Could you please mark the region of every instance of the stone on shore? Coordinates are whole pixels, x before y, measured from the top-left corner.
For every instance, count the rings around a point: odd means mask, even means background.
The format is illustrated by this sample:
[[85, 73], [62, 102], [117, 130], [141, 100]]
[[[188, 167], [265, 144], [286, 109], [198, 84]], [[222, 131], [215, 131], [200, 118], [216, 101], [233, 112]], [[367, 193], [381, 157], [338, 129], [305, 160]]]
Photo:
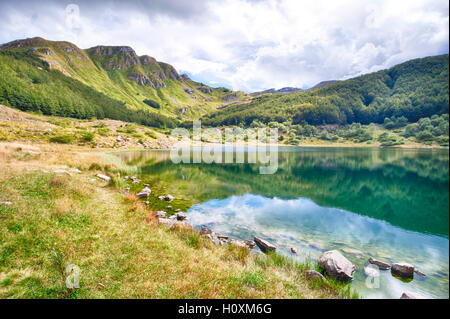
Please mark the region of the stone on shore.
[[256, 246], [256, 243], [252, 240], [248, 240], [247, 242], [246, 240], [246, 245], [250, 248], [252, 248]]
[[423, 296], [417, 293], [406, 291], [405, 293], [404, 291], [400, 298], [401, 299], [426, 299]]
[[406, 263], [393, 263], [391, 267], [391, 273], [395, 276], [397, 276], [403, 278], [413, 278], [414, 274], [414, 265], [413, 265]]
[[290, 250], [293, 254], [297, 254], [297, 249], [293, 247], [292, 246]]
[[139, 198], [145, 198], [149, 197], [150, 193], [151, 195], [151, 190], [147, 187], [145, 187], [145, 188], [140, 191], [142, 192], [137, 193], [136, 197], [137, 196]]
[[276, 250], [276, 246], [267, 241], [262, 239], [255, 236], [254, 239], [255, 242], [258, 247], [264, 252], [274, 251]]
[[100, 173], [96, 175], [96, 177], [103, 180], [107, 182], [110, 182], [111, 180], [112, 179], [108, 176], [103, 174], [100, 174]]
[[323, 275], [318, 272], [314, 270], [305, 270], [304, 273], [307, 279], [311, 280], [315, 280], [326, 281], [326, 279]]
[[176, 216], [178, 220], [183, 220], [187, 218], [187, 215], [185, 213], [181, 212], [177, 213], [176, 212]]
[[166, 212], [164, 211], [157, 211], [156, 214], [157, 217], [166, 217]]
[[371, 257], [368, 260], [369, 263], [375, 265], [381, 270], [387, 270], [391, 268], [390, 264], [377, 260]]
[[339, 252], [336, 250], [330, 250], [332, 251], [327, 251], [322, 254], [319, 259], [319, 264], [325, 271], [328, 276], [332, 277], [345, 282], [353, 280], [353, 273], [356, 267], [352, 263]]

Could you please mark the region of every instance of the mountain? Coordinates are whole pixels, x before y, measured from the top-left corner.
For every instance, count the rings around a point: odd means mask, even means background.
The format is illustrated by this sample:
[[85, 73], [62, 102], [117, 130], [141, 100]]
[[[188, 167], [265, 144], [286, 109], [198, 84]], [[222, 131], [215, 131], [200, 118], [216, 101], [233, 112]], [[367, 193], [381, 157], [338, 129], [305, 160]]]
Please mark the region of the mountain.
[[246, 95], [242, 92], [234, 92], [226, 88], [215, 88], [193, 81], [186, 75], [180, 75], [172, 65], [160, 62], [148, 55], [138, 56], [132, 48], [127, 46], [98, 46], [84, 50], [69, 42], [63, 41], [51, 41], [38, 37], [13, 41], [0, 46], [0, 102], [19, 108], [26, 111], [31, 110], [50, 115], [58, 115], [84, 118], [93, 116], [101, 118], [106, 117], [135, 121], [158, 126], [174, 125], [177, 121], [197, 118], [229, 103], [230, 99], [239, 100]]
[[230, 125], [249, 125], [255, 120], [263, 123], [292, 121], [293, 124], [307, 123], [315, 125], [321, 124], [376, 123], [383, 123], [386, 118], [394, 118], [405, 117], [408, 122], [416, 122], [421, 118], [448, 113], [449, 109], [449, 54], [411, 60], [388, 69], [346, 80], [333, 83], [319, 83], [318, 88], [290, 94], [279, 94], [263, 95], [255, 97], [248, 103], [237, 105], [231, 105], [203, 117], [203, 123], [211, 126]]
[[277, 90], [273, 88], [262, 91], [254, 92], [249, 95], [254, 96], [258, 96], [266, 94], [273, 94], [278, 93], [287, 94], [304, 91], [302, 89], [293, 87], [285, 87]]
[[330, 80], [326, 81], [323, 81], [318, 83], [312, 87], [311, 87], [306, 90], [311, 90], [318, 89], [324, 87], [328, 85], [334, 84], [335, 83], [339, 81], [336, 80]]

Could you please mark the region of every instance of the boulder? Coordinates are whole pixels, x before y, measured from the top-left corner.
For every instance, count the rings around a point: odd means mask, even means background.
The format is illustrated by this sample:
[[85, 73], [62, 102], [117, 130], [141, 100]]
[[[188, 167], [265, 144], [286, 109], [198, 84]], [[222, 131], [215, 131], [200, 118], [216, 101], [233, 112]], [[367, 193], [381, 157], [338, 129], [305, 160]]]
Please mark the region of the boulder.
[[176, 212], [176, 216], [178, 220], [183, 220], [187, 218], [186, 214], [181, 212], [177, 213]]
[[254, 241], [259, 248], [264, 252], [274, 251], [276, 250], [276, 246], [272, 244], [267, 241], [262, 239], [255, 236], [254, 239]]
[[332, 277], [345, 282], [353, 280], [353, 273], [355, 269], [355, 266], [339, 252], [336, 250], [330, 250], [332, 251], [327, 251], [322, 254], [319, 259], [319, 265], [324, 269], [328, 276]]
[[393, 263], [391, 267], [391, 273], [395, 276], [397, 276], [403, 278], [413, 278], [414, 274], [414, 265], [413, 265], [406, 263]]
[[318, 272], [314, 270], [305, 270], [304, 273], [307, 279], [311, 280], [315, 280], [326, 281], [325, 277], [321, 274]]
[[142, 192], [137, 193], [136, 197], [137, 196], [139, 198], [145, 198], [149, 197], [150, 193], [151, 195], [151, 190], [147, 187], [145, 187], [145, 188], [140, 191]]
[[371, 256], [368, 260], [369, 263], [375, 265], [381, 270], [386, 270], [390, 269], [390, 264], [374, 259]]
[[400, 298], [401, 299], [423, 299], [425, 298], [421, 295], [420, 294], [407, 291], [405, 293], [404, 291]]
[[96, 177], [103, 180], [107, 182], [110, 182], [111, 180], [112, 179], [108, 176], [103, 174], [100, 174], [100, 173], [96, 175]]

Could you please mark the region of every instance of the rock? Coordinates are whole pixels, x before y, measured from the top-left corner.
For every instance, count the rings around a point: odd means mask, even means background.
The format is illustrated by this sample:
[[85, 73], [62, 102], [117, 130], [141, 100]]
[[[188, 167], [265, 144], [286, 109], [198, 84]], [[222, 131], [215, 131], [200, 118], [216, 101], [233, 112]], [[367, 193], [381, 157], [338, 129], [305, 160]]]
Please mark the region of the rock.
[[248, 247], [245, 242], [241, 240], [232, 239], [228, 242], [232, 245], [237, 247], [248, 248]]
[[151, 185], [147, 184], [143, 184], [145, 188], [146, 187], [149, 187]]
[[212, 230], [207, 227], [203, 226], [202, 226], [200, 231], [200, 235], [211, 235], [213, 234]]
[[164, 198], [165, 201], [173, 201], [174, 199], [175, 198], [171, 195], [166, 195]]
[[252, 248], [256, 246], [256, 243], [252, 240], [248, 240], [247, 242], [246, 240], [246, 245], [250, 248]]
[[172, 210], [173, 209], [172, 206], [168, 205], [170, 206], [166, 206], [167, 211], [168, 210]]
[[150, 193], [151, 195], [151, 190], [147, 187], [145, 187], [145, 188], [141, 190], [142, 191], [138, 193], [135, 195], [139, 198], [145, 198], [149, 197]]
[[376, 265], [373, 265], [371, 264], [365, 267], [364, 268], [364, 272], [366, 276], [371, 277], [379, 277], [379, 271]]
[[330, 250], [332, 251], [327, 251], [322, 254], [319, 259], [319, 264], [325, 271], [330, 277], [336, 278], [344, 282], [349, 281], [353, 279], [352, 275], [355, 269], [355, 266], [339, 252], [336, 250]]
[[181, 209], [176, 209], [175, 212], [181, 212]]
[[2, 202], [0, 202], [1, 205], [12, 205], [12, 202], [6, 201]]
[[347, 247], [345, 247], [341, 249], [344, 253], [350, 254], [359, 257], [357, 256], [362, 256], [363, 254], [363, 252], [359, 250]]
[[262, 239], [255, 236], [254, 239], [255, 242], [258, 247], [264, 252], [274, 251], [276, 250], [276, 246], [272, 244], [267, 241]]
[[293, 247], [290, 248], [292, 249], [290, 249], [292, 253], [297, 254], [297, 249]]
[[148, 205], [151, 203], [149, 201], [145, 201], [145, 204]]
[[156, 215], [158, 218], [161, 217], [166, 217], [166, 212], [164, 211], [158, 211], [157, 210]]
[[109, 176], [102, 174], [101, 175], [100, 173], [96, 175], [96, 177], [103, 180], [107, 182], [110, 182], [111, 178]]
[[116, 141], [118, 142], [122, 142], [122, 137], [120, 134], [118, 137], [117, 135]]
[[158, 218], [158, 220], [159, 223], [165, 225], [163, 226], [172, 227], [175, 223], [176, 221], [172, 219], [167, 218], [161, 218], [163, 217]]
[[229, 239], [229, 236], [225, 235], [222, 235], [218, 234], [217, 237], [218, 239], [227, 240]]
[[165, 200], [165, 196], [158, 196], [158, 199], [161, 200]]
[[391, 266], [391, 273], [395, 276], [401, 277], [404, 278], [413, 278], [414, 274], [414, 265], [413, 265], [406, 263], [393, 263]]
[[374, 259], [371, 256], [368, 260], [369, 263], [375, 265], [381, 270], [386, 270], [390, 269], [390, 264]]
[[176, 212], [176, 216], [178, 220], [183, 220], [187, 218], [186, 214], [181, 212], [177, 213]]
[[426, 275], [417, 269], [415, 269], [414, 272], [415, 273], [420, 276], [422, 277], [426, 277]]
[[124, 181], [128, 180], [129, 178], [130, 177], [126, 176], [124, 177]]
[[401, 299], [426, 299], [423, 296], [417, 293], [413, 293], [413, 292], [406, 291], [405, 293], [404, 291], [400, 298]]
[[117, 172], [116, 175], [117, 178], [120, 178], [121, 174], [120, 176], [120, 172]]
[[71, 169], [71, 172], [79, 174], [81, 173], [81, 170], [77, 169], [78, 168], [75, 168]]
[[314, 270], [305, 270], [304, 273], [307, 279], [311, 280], [315, 280], [326, 281], [326, 279], [323, 275], [318, 272]]
[[57, 169], [53, 171], [55, 174], [66, 174], [70, 176], [71, 176], [73, 175], [69, 172], [65, 170], [61, 169]]

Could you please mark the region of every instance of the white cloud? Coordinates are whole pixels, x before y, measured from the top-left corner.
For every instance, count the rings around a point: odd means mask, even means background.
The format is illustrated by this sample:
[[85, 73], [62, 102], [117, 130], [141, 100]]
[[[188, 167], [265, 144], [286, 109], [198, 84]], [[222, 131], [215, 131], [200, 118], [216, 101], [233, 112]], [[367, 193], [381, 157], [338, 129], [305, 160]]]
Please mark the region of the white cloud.
[[0, 2], [0, 42], [7, 42], [19, 38], [39, 36], [55, 40], [69, 40], [84, 48], [102, 44], [131, 46], [140, 54], [149, 54], [162, 61], [173, 64], [177, 69], [187, 72], [195, 78], [221, 83], [236, 89], [251, 91], [274, 87], [293, 86], [299, 87], [310, 86], [322, 80], [342, 79], [392, 66], [409, 59], [448, 52], [448, 2], [440, 0], [392, 1], [388, 0], [370, 1], [349, 0], [335, 1], [300, 1], [294, 0], [278, 1], [274, 0], [258, 1], [233, 0], [188, 2], [171, 0], [171, 1], [138, 1], [122, 5], [116, 2], [78, 1], [80, 12], [80, 28], [70, 28], [66, 23], [65, 6], [53, 1], [47, 1], [42, 4], [30, 1]]

